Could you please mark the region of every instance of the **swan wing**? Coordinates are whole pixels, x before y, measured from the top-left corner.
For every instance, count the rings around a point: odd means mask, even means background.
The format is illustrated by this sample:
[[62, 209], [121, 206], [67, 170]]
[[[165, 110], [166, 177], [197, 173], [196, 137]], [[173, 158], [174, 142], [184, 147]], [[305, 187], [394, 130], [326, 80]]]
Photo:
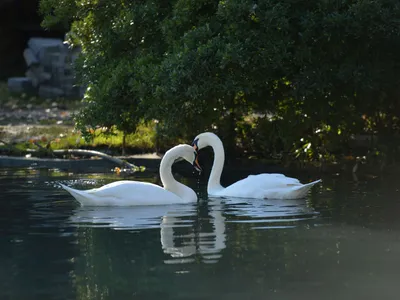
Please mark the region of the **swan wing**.
[[253, 175], [249, 175], [248, 177], [238, 181], [227, 188], [236, 188], [234, 189], [241, 188], [247, 189], [249, 190], [253, 188], [262, 187], [263, 189], [280, 188], [286, 188], [290, 186], [295, 186], [302, 185], [298, 179], [285, 176], [286, 175], [275, 173], [262, 173], [264, 174]]
[[113, 196], [117, 198], [124, 198], [131, 193], [135, 193], [136, 194], [141, 192], [145, 192], [156, 193], [161, 191], [165, 191], [163, 188], [155, 184], [145, 182], [133, 181], [116, 181], [103, 186], [99, 188], [92, 189], [87, 191], [87, 193], [94, 195], [98, 197], [106, 197]]
[[300, 183], [298, 179], [285, 176], [281, 174], [270, 173], [272, 174], [263, 173], [265, 174], [251, 175], [244, 179], [240, 180], [221, 191], [221, 196], [264, 199], [296, 199], [304, 197], [312, 186], [318, 182], [319, 180], [305, 185]]
[[162, 205], [182, 202], [181, 198], [169, 191], [168, 191], [157, 185], [150, 183], [134, 181], [117, 181], [98, 188], [84, 191], [80, 190], [76, 190], [65, 186], [63, 186], [82, 206], [125, 206], [148, 205]]

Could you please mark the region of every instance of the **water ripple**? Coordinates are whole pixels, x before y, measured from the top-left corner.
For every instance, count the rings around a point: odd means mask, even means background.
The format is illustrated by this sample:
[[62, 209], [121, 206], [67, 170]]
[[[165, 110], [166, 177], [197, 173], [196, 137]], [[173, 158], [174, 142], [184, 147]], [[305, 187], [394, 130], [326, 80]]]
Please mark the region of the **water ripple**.
[[[225, 206], [225, 214], [231, 217], [226, 222], [233, 223], [250, 223], [257, 224], [251, 228], [256, 229], [268, 229], [291, 228], [297, 227], [301, 222], [318, 219], [319, 213], [310, 205], [306, 199], [290, 200], [274, 200], [252, 199], [237, 199], [232, 198], [224, 200]], [[260, 226], [260, 223], [265, 223], [265, 226]]]
[[[183, 264], [196, 261], [196, 257], [208, 263], [216, 263], [221, 256], [220, 251], [226, 247], [225, 220], [220, 202], [213, 201], [210, 206], [199, 207], [197, 203], [181, 205], [127, 207], [118, 208], [114, 207], [85, 207], [76, 209], [68, 222], [76, 227], [107, 228], [115, 230], [131, 230], [160, 229], [160, 245], [163, 251], [169, 257], [163, 261], [167, 264]], [[208, 210], [208, 218], [198, 218], [198, 209], [204, 209]]]

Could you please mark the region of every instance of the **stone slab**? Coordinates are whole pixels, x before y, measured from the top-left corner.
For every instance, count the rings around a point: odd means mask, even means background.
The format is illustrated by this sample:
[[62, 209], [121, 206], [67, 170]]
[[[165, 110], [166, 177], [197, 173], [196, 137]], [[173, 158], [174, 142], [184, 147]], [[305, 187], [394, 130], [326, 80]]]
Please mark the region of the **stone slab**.
[[51, 53], [55, 53], [63, 51], [65, 47], [64, 48], [63, 41], [60, 39], [48, 38], [32, 37], [34, 38], [30, 38], [28, 42], [28, 46], [32, 51], [37, 58], [41, 61], [45, 55]]
[[52, 99], [64, 96], [64, 91], [61, 89], [56, 87], [45, 85], [40, 85], [38, 92], [39, 97], [49, 99], [47, 98]]
[[19, 94], [24, 93], [30, 94], [34, 92], [34, 87], [30, 78], [24, 77], [10, 77], [12, 78], [8, 78], [7, 85], [10, 92], [13, 93]]
[[34, 53], [30, 48], [26, 48], [23, 53], [23, 56], [28, 67], [34, 66], [38, 66], [39, 65], [39, 61], [35, 54]]

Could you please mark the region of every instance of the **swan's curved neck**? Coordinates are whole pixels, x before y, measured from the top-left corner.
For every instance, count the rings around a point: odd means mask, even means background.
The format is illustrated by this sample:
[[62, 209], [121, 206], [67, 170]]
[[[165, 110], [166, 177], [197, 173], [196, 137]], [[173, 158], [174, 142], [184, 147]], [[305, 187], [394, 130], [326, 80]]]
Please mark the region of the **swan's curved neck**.
[[207, 144], [213, 148], [214, 155], [214, 159], [212, 168], [207, 188], [209, 194], [222, 190], [223, 188], [220, 183], [220, 180], [224, 164], [225, 157], [223, 144], [222, 143], [220, 139], [216, 137], [215, 137], [208, 139]]
[[186, 186], [175, 180], [175, 179], [172, 174], [172, 166], [174, 162], [178, 157], [178, 156], [172, 154], [167, 152], [164, 156], [161, 161], [160, 168], [160, 175], [161, 181], [165, 189], [179, 196], [180, 198], [185, 199], [186, 195], [186, 189], [188, 189]]

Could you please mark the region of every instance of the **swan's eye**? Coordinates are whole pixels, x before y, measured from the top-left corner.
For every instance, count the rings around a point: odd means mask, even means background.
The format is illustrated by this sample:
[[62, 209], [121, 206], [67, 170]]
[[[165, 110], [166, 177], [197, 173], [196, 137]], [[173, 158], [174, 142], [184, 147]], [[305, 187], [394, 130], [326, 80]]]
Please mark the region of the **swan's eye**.
[[[198, 149], [198, 143], [199, 139], [198, 138], [194, 140], [191, 145], [197, 152]], [[197, 153], [196, 154], [197, 156]]]

